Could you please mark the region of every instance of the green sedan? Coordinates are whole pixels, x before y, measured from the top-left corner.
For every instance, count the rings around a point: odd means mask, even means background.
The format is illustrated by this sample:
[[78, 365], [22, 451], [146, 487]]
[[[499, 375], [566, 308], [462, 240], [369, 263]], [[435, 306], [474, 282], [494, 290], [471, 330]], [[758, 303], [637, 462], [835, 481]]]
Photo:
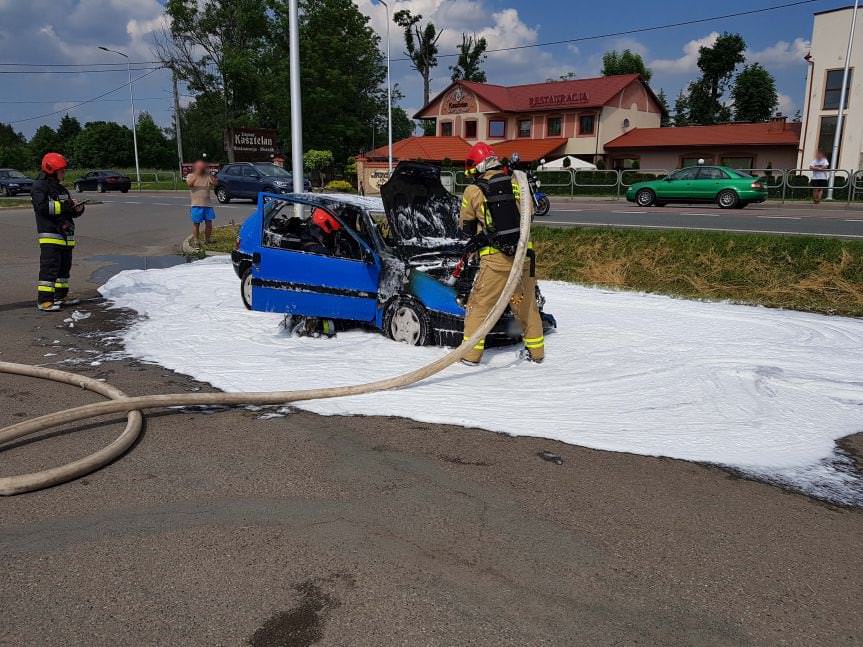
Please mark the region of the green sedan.
[[697, 166], [681, 169], [662, 179], [635, 183], [628, 190], [626, 196], [628, 201], [633, 202], [642, 207], [659, 206], [669, 203], [714, 203], [724, 209], [744, 208], [747, 204], [764, 202], [769, 194], [766, 186], [756, 178], [742, 171], [722, 166]]

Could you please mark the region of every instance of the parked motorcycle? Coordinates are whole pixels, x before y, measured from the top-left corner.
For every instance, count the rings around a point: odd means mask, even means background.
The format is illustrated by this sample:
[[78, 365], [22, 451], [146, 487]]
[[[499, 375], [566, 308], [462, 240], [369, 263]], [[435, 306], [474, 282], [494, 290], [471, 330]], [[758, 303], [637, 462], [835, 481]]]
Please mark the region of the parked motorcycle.
[[550, 208], [550, 202], [548, 194], [541, 191], [541, 182], [534, 171], [528, 168], [521, 168], [519, 163], [520, 159], [518, 153], [514, 153], [509, 164], [509, 169], [514, 169], [523, 170], [526, 174], [534, 203], [534, 217], [542, 217], [548, 215]]

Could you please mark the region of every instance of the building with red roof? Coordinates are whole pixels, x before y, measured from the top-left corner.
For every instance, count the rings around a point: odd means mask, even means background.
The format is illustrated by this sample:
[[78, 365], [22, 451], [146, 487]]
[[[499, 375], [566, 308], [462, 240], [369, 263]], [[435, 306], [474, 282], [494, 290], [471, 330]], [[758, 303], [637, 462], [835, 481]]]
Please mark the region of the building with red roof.
[[[412, 137], [393, 144], [394, 162], [407, 159], [419, 159], [432, 162], [448, 160], [460, 165], [470, 147], [478, 141], [487, 141], [501, 157], [510, 157], [515, 151], [527, 162], [569, 154], [591, 162], [604, 157], [604, 144], [633, 128], [659, 127], [663, 108], [646, 82], [637, 74], [624, 75], [510, 86], [456, 80], [415, 114], [415, 119], [436, 122], [436, 137]], [[381, 146], [358, 157], [358, 175], [365, 191], [373, 193], [386, 178], [387, 146]]]
[[778, 116], [765, 123], [732, 123], [702, 126], [633, 129], [605, 144], [606, 163], [609, 168], [674, 169], [697, 164], [702, 159], [708, 164], [718, 164], [745, 169], [795, 169], [801, 130], [801, 123], [788, 123], [785, 117]]

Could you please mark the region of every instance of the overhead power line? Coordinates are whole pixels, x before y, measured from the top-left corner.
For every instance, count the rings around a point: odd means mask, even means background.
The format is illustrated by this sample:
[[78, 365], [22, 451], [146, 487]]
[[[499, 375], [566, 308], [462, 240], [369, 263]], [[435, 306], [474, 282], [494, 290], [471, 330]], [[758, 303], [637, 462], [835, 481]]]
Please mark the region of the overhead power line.
[[[87, 104], [97, 101], [102, 98], [129, 86], [129, 81], [121, 85], [95, 97], [80, 102], [71, 106], [67, 106], [61, 109], [48, 113], [37, 115], [23, 119], [16, 120], [8, 122], [10, 125], [20, 123], [41, 119], [72, 110], [81, 106]], [[148, 72], [133, 79], [132, 83], [151, 75], [158, 69], [163, 68], [157, 68]]]
[[[0, 70], [0, 74], [13, 74], [24, 75], [47, 74], [82, 74], [86, 73], [90, 74], [95, 73], [127, 73], [129, 69], [125, 66], [121, 68], [101, 69], [61, 70]], [[131, 71], [140, 71], [161, 69], [165, 66], [160, 66], [136, 67], [132, 66]]]
[[[569, 39], [524, 45], [490, 49], [485, 50], [489, 53], [511, 51], [575, 43], [623, 36], [700, 24], [710, 22], [780, 10], [821, 2], [826, 0], [797, 0], [795, 1], [756, 9], [741, 11], [720, 15], [647, 27], [637, 28], [615, 32], [585, 36]], [[451, 54], [441, 54], [437, 58], [454, 58], [460, 55], [456, 53]], [[411, 61], [406, 57], [391, 60], [394, 62], [399, 61]]]
[[[18, 105], [29, 104], [48, 104], [69, 103], [86, 102], [86, 99], [57, 99], [53, 100], [22, 100], [0, 101], [1, 105], [9, 105], [14, 104]], [[169, 101], [173, 98], [161, 96], [159, 97], [135, 97], [135, 101]], [[106, 99], [99, 100], [102, 102], [128, 102], [128, 99]]]
[[[106, 62], [78, 63], [74, 64], [70, 63], [15, 63], [1, 62], [0, 66], [29, 67], [94, 67], [121, 66], [125, 69], [127, 62]], [[131, 65], [146, 65], [161, 64], [161, 61], [132, 61]]]

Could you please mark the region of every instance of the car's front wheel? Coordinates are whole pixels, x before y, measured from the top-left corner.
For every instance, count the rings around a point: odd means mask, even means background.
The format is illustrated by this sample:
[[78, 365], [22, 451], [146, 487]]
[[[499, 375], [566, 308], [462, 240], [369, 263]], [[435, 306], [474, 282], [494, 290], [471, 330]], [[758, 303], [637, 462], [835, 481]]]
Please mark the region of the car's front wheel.
[[419, 302], [411, 298], [407, 298], [394, 301], [388, 308], [384, 320], [384, 331], [386, 335], [395, 341], [417, 346], [422, 346], [427, 344], [429, 340], [431, 327], [427, 311]]
[[250, 267], [243, 272], [241, 280], [241, 297], [244, 305], [248, 310], [252, 310], [252, 271]]
[[9, 187], [5, 187], [5, 191], [4, 192], [6, 197], [14, 197], [16, 193], [12, 191]]
[[730, 189], [727, 189], [720, 192], [717, 197], [717, 203], [720, 208], [725, 209], [732, 209], [737, 208], [740, 203], [740, 199], [736, 192]]
[[642, 207], [648, 207], [653, 206], [656, 202], [656, 195], [654, 191], [650, 189], [641, 189], [636, 193], [635, 200], [638, 205]]
[[226, 204], [230, 202], [231, 198], [224, 187], [221, 186], [216, 189], [216, 197], [219, 203]]

